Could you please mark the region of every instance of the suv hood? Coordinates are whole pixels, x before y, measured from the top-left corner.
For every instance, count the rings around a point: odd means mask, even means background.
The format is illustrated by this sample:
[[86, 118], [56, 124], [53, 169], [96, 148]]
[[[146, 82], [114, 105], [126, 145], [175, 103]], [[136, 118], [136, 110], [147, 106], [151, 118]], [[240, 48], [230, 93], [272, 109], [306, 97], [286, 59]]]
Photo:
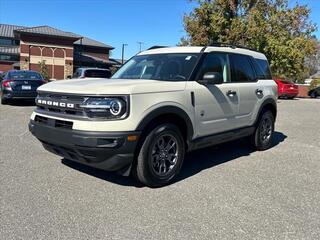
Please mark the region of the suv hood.
[[169, 91], [179, 91], [184, 90], [186, 83], [185, 81], [167, 81], [153, 80], [137, 79], [139, 80], [131, 79], [100, 79], [97, 78], [93, 79], [83, 79], [63, 80], [59, 80], [45, 84], [38, 88], [38, 91], [54, 92], [63, 93], [86, 94], [98, 95], [99, 94], [130, 94], [153, 93]]

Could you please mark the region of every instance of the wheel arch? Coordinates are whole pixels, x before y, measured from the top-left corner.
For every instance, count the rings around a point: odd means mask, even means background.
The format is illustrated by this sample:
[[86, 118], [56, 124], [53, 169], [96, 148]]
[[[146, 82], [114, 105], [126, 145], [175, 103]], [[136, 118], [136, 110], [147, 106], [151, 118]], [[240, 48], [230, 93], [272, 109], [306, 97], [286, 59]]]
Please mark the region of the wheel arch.
[[138, 131], [143, 131], [145, 130], [152, 125], [157, 123], [158, 122], [169, 122], [174, 123], [178, 126], [181, 131], [181, 132], [186, 139], [184, 139], [188, 142], [192, 139], [194, 132], [194, 130], [192, 122], [188, 114], [182, 109], [176, 106], [163, 106], [153, 110], [144, 117], [139, 123], [136, 129]]
[[276, 100], [273, 99], [273, 98], [269, 98], [265, 100], [264, 101], [261, 105], [259, 109], [255, 123], [255, 125], [258, 121], [261, 115], [264, 111], [269, 110], [271, 111], [273, 115], [275, 120], [276, 120], [277, 114], [277, 105]]

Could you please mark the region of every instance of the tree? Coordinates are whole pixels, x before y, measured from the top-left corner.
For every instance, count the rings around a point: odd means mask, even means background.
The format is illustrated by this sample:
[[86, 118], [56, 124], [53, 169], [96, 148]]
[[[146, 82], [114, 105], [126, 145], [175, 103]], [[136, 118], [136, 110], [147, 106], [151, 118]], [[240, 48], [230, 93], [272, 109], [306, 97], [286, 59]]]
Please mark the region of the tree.
[[46, 65], [45, 60], [43, 60], [37, 64], [39, 64], [39, 67], [40, 71], [39, 71], [41, 75], [42, 75], [45, 80], [49, 80], [49, 76], [48, 69]]
[[316, 29], [316, 25], [309, 20], [310, 10], [306, 5], [296, 5], [292, 7], [288, 7], [288, 0], [197, 0], [198, 6], [189, 14], [184, 16], [184, 26], [187, 36], [181, 39], [180, 45], [207, 45], [211, 41], [242, 45], [265, 53], [269, 61], [274, 76], [284, 77], [301, 81], [309, 70], [305, 59], [313, 57], [316, 53], [317, 40], [312, 35]]

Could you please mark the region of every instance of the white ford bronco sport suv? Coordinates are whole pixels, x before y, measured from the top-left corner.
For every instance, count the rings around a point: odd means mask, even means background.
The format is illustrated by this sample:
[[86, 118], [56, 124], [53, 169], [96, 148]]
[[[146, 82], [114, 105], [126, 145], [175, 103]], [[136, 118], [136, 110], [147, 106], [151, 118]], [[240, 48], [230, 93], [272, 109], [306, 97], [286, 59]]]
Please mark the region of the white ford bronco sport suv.
[[33, 135], [38, 138], [47, 150], [68, 159], [101, 169], [118, 172], [127, 176], [131, 174], [144, 184], [151, 187], [158, 187], [168, 184], [177, 176], [181, 168], [186, 152], [196, 149], [244, 137], [248, 139], [257, 150], [264, 150], [270, 147], [277, 111], [277, 87], [271, 76], [267, 60], [264, 54], [244, 48], [228, 45], [219, 46], [158, 48], [142, 52], [133, 57], [108, 80], [102, 79], [58, 81], [46, 84], [38, 88], [37, 106], [31, 117], [29, 128]]

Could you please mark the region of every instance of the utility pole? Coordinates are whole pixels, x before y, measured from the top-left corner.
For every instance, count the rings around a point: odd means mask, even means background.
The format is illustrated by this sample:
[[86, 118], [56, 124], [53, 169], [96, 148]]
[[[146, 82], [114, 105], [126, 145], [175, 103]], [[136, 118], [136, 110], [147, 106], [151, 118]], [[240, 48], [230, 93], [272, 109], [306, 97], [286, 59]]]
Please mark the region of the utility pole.
[[129, 45], [127, 44], [122, 44], [122, 66], [124, 63], [124, 50], [125, 46]]
[[82, 43], [83, 37], [81, 37], [80, 40], [80, 53], [79, 51], [80, 55], [80, 67], [82, 67], [82, 59], [83, 61], [82, 57], [83, 47]]
[[144, 43], [139, 41], [137, 42], [139, 45], [139, 52], [143, 51], [142, 50], [142, 46]]

